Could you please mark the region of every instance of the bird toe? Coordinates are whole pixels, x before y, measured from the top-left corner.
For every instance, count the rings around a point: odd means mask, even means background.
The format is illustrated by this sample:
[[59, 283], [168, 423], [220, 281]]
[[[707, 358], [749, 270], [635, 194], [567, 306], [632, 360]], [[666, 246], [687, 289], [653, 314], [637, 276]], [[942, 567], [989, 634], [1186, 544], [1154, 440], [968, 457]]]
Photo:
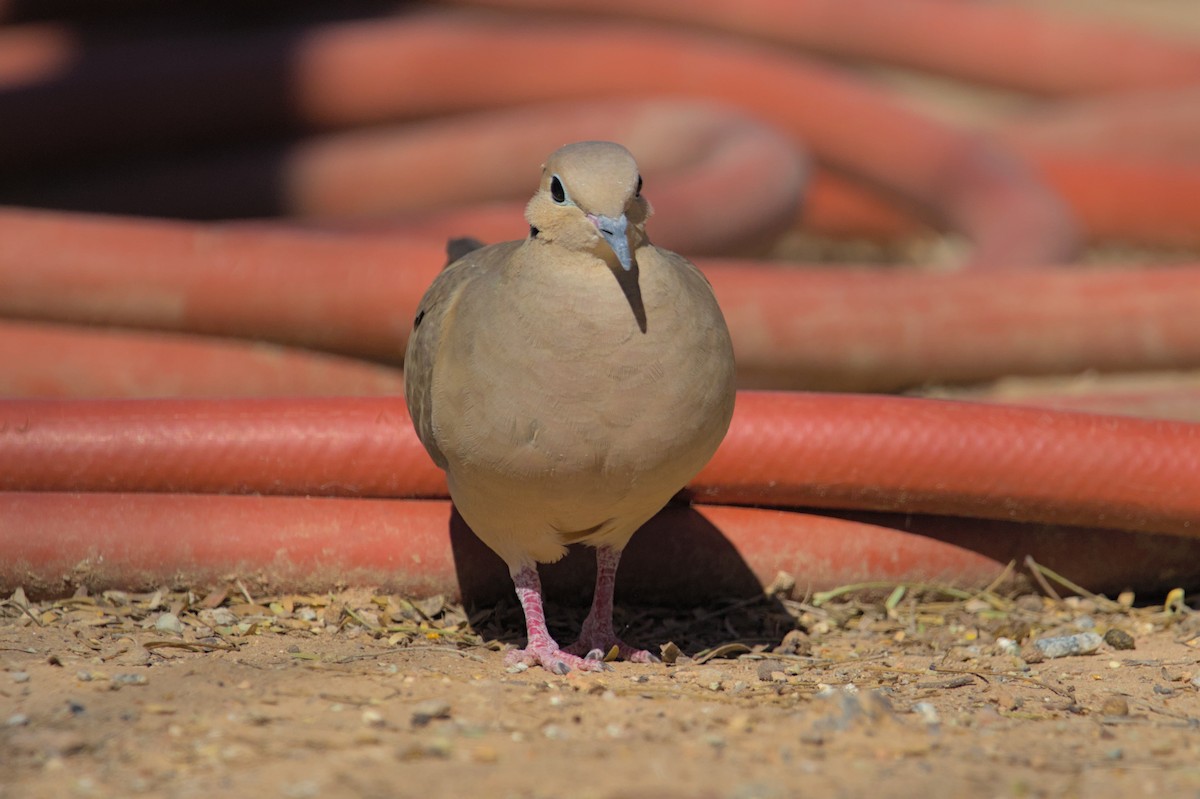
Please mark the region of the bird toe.
[[505, 661], [510, 664], [522, 663], [529, 666], [538, 665], [555, 675], [564, 675], [573, 670], [592, 672], [610, 670], [611, 666], [603, 661], [602, 653], [597, 657], [583, 657], [566, 652], [556, 647], [529, 647], [525, 649], [509, 651]]

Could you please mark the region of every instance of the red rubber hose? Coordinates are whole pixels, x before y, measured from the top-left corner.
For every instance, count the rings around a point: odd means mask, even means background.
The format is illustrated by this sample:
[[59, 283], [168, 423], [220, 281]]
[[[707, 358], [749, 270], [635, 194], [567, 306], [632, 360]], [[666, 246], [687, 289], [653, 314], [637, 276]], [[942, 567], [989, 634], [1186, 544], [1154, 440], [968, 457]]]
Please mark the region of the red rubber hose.
[[[75, 69], [61, 70], [0, 100], [0, 113], [22, 122], [0, 131], [0, 159], [8, 152], [21, 167], [37, 152], [58, 160], [82, 143], [90, 147], [154, 146], [201, 132], [260, 138], [258, 130], [350, 125], [486, 106], [577, 96], [668, 94], [714, 97], [747, 109], [813, 149], [821, 160], [874, 183], [980, 240], [979, 263], [1042, 262], [1069, 254], [1075, 231], [1050, 186], [1066, 200], [1086, 231], [1096, 239], [1195, 246], [1197, 178], [1125, 165], [1114, 175], [1061, 154], [1007, 148], [1004, 137], [977, 136], [921, 119], [878, 90], [801, 60], [735, 47], [711, 39], [606, 23], [575, 28], [516, 17], [428, 14], [392, 20], [327, 25], [213, 42], [138, 41], [74, 51]], [[1161, 86], [1194, 83], [1200, 48], [1144, 33], [1094, 26], [1009, 8], [964, 11], [964, 5], [880, 5], [877, 0], [828, 8], [822, 3], [783, 4], [760, 0], [736, 15], [707, 4], [694, 11], [715, 25], [812, 43], [827, 34], [835, 49], [856, 49], [840, 37], [853, 31], [876, 46], [898, 43], [919, 53], [950, 49], [961, 59], [982, 53], [1014, 75], [1029, 65], [1010, 59], [1011, 43], [996, 33], [1023, 24], [1040, 31], [1038, 73], [1051, 81], [1068, 74], [1108, 74], [1110, 84]], [[263, 198], [277, 212], [290, 208], [315, 209], [345, 205], [349, 180], [359, 208], [403, 192], [418, 197], [464, 181], [424, 181], [420, 192], [389, 177], [371, 133], [295, 148], [285, 157], [171, 168], [140, 176], [135, 164], [101, 178], [36, 181], [33, 196], [48, 202], [112, 202], [133, 183], [152, 196], [181, 196], [179, 212], [213, 213], [208, 204], [222, 202], [248, 213], [246, 191], [231, 194], [224, 187], [251, 174], [270, 183]], [[537, 48], [530, 37], [572, 41], [575, 84], [546, 79], [545, 70], [496, 77], [490, 96], [479, 95], [479, 82], [454, 70], [434, 77], [443, 83], [435, 100], [426, 90], [431, 76], [411, 80], [416, 65], [399, 54], [434, 46], [476, 53], [479, 28], [498, 40], [488, 46]], [[38, 26], [5, 34], [0, 44], [17, 53], [9, 70], [15, 83], [41, 63], [58, 64], [72, 36]], [[669, 69], [640, 68], [630, 75], [594, 66], [608, 63], [609, 41], [636, 42], [658, 36], [640, 49], [654, 57], [666, 50]], [[115, 112], [125, 98], [141, 109], [151, 96], [167, 111], [153, 117]], [[63, 116], [87, 115], [88, 137], [63, 137]], [[878, 34], [879, 14], [920, 35]], [[500, 52], [492, 69], [526, 70], [528, 62]], [[955, 37], [933, 34], [950, 24], [934, 14], [969, 19]], [[641, 4], [631, 13], [679, 15], [671, 4]], [[375, 76], [391, 72], [390, 87], [420, 83], [420, 90], [381, 90]], [[183, 72], [174, 65], [182, 48], [190, 56]], [[227, 76], [241, 71], [243, 82], [233, 91]], [[780, 104], [776, 96], [794, 96], [805, 101]], [[1110, 59], [1106, 48], [1119, 48], [1124, 58]], [[466, 55], [455, 62], [467, 70], [474, 63]], [[107, 105], [96, 109], [93, 96], [106, 96]], [[916, 44], [929, 35], [940, 47]], [[692, 81], [715, 68], [716, 78]], [[278, 97], [298, 97], [295, 108]], [[1097, 209], [1097, 197], [1115, 210]]]
[[742, 392], [738, 398], [734, 425], [714, 458], [692, 483], [691, 494], [703, 502], [884, 510], [1107, 527], [1200, 536], [1200, 425], [1039, 409], [906, 398]]
[[983, 401], [1051, 408], [1195, 422], [1200, 422], [1200, 374], [1193, 372], [1165, 372], [1133, 375], [1088, 375], [1070, 378], [1008, 378], [983, 388], [954, 391], [936, 391], [931, 395], [975, 401]]
[[1047, 181], [1068, 199], [1082, 229], [1095, 237], [1127, 243], [1150, 244], [1166, 247], [1200, 248], [1200, 163], [1174, 162], [1150, 162], [1110, 157], [1029, 153], [1030, 160], [1035, 162]]
[[1082, 98], [1035, 109], [1001, 122], [997, 131], [1004, 139], [1026, 150], [1077, 155], [1103, 155], [1142, 159], [1157, 163], [1170, 161], [1195, 163], [1200, 155], [1200, 85], [1190, 85], [1180, 88], [1150, 89]]
[[231, 400], [77, 401], [0, 401], [0, 490], [210, 492], [226, 492], [393, 497], [446, 497], [445, 475], [431, 462], [414, 433], [401, 395], [388, 398], [307, 398]]
[[239, 340], [229, 340], [171, 333], [151, 333], [57, 324], [15, 322], [0, 319], [0, 397], [76, 398], [258, 396], [303, 395], [403, 395], [403, 374], [396, 369], [328, 355]]
[[349, 238], [341, 234], [213, 226], [140, 219], [8, 209], [0, 211], [0, 313], [8, 317], [108, 324], [261, 339], [399, 362], [418, 301], [446, 260], [444, 242], [417, 237]]
[[[998, 143], [925, 118], [870, 85], [794, 55], [745, 46], [711, 37], [609, 22], [578, 24], [480, 14], [429, 12], [391, 19], [321, 25], [296, 31], [218, 41], [160, 42], [91, 53], [92, 69], [0, 102], [0, 114], [23, 122], [0, 129], [0, 152], [19, 163], [35, 157], [50, 158], [79, 146], [61, 130], [88, 127], [87, 147], [101, 149], [159, 146], [171, 140], [245, 136], [265, 128], [334, 128], [442, 113], [558, 99], [659, 95], [715, 98], [749, 111], [805, 144], [820, 160], [869, 179], [925, 208], [975, 241], [974, 262], [980, 265], [1057, 262], [1076, 251], [1075, 224], [1060, 199], [1045, 187], [1023, 160]], [[634, 61], [612, 58], [614, 42], [640, 56]], [[150, 103], [160, 110], [152, 119], [136, 112]], [[105, 96], [100, 110], [88, 98]]]
[[881, 196], [877, 190], [864, 182], [817, 166], [813, 173], [797, 223], [798, 229], [834, 238], [865, 239], [885, 241], [907, 238], [921, 233], [930, 234], [935, 230], [931, 222], [923, 220], [915, 208], [902, 207], [895, 199]]
[[[174, 585], [201, 587], [223, 584], [237, 576], [255, 592], [327, 591], [331, 586], [364, 585], [411, 595], [443, 594], [483, 603], [511, 595], [511, 583], [503, 563], [471, 534], [445, 501], [371, 500], [291, 497], [22, 493], [0, 493], [0, 593], [22, 586], [30, 597], [70, 595], [80, 584], [92, 590], [147, 590]], [[1200, 542], [1099, 530], [1046, 528], [997, 523], [964, 527], [959, 520], [915, 517], [851, 519], [764, 509], [674, 505], [664, 510], [634, 536], [623, 560], [618, 589], [623, 600], [684, 606], [759, 594], [780, 571], [794, 576], [801, 594], [868, 580], [934, 582], [978, 589], [992, 583], [1008, 561], [1028, 556], [1097, 591], [1160, 590], [1200, 579]], [[543, 581], [552, 599], [586, 601], [591, 582], [589, 553], [577, 547], [564, 561], [543, 568]]]
[[[537, 165], [563, 142], [596, 139], [620, 141], [635, 153], [657, 212], [653, 226], [655, 243], [688, 254], [764, 253], [794, 222], [805, 180], [803, 160], [796, 144], [757, 121], [712, 102], [661, 99], [561, 103], [467, 115], [406, 125], [337, 132], [273, 147], [227, 148], [209, 157], [112, 168], [72, 171], [56, 181], [49, 177], [17, 197], [30, 204], [193, 218], [254, 217], [280, 213], [307, 223], [386, 222], [397, 214], [420, 214], [405, 227], [428, 240], [469, 234], [483, 240], [497, 241], [525, 237], [524, 205], [537, 181]], [[469, 205], [507, 199], [498, 226], [480, 225]]]
[[[0, 493], [0, 591], [22, 584], [30, 595], [53, 595], [82, 582], [93, 589], [157, 587], [163, 583], [202, 585], [222, 582], [230, 575], [244, 575], [263, 589], [324, 590], [339, 584], [366, 584], [417, 595], [470, 593], [507, 594], [505, 566], [463, 527], [457, 547], [471, 554], [466, 560], [452, 551], [449, 501], [380, 500], [285, 497], [200, 497], [183, 494], [120, 494]], [[641, 600], [688, 601], [688, 597], [717, 595], [731, 583], [748, 580], [759, 589], [779, 571], [814, 576], [814, 588], [865, 579], [953, 579], [954, 583], [982, 585], [997, 577], [1001, 564], [936, 539], [834, 518], [738, 507], [703, 507], [697, 511], [672, 506], [640, 532], [631, 546], [629, 582], [649, 563], [670, 557], [673, 568], [640, 586]], [[708, 586], [687, 571], [691, 561], [716, 558], [719, 566], [705, 570], [718, 578]], [[637, 555], [634, 546], [650, 550]]]
[[943, 0], [748, 0], [734, 4], [716, 0], [700, 0], [684, 4], [663, 0], [465, 0], [465, 4], [512, 9], [581, 10], [704, 26], [794, 45], [841, 58], [869, 59], [1016, 89], [1046, 94], [1069, 94], [1200, 82], [1200, 46], [1124, 25], [1074, 17], [1068, 12], [1022, 7], [1008, 3], [947, 2]]
[[[38, 206], [209, 219], [281, 215], [326, 227], [398, 220], [391, 228], [435, 238], [471, 234], [496, 241], [524, 235], [523, 211], [534, 165], [560, 142], [595, 138], [621, 141], [637, 153], [660, 213], [654, 224], [655, 242], [688, 255], [764, 252], [792, 224], [822, 232], [860, 232], [878, 238], [897, 235], [893, 218], [905, 211], [917, 217], [899, 227], [904, 233], [935, 220], [916, 205], [884, 200], [877, 189], [847, 194], [845, 183], [818, 182], [810, 201], [817, 207], [795, 211], [800, 182], [797, 144], [737, 114], [713, 105], [674, 101], [594, 101], [523, 108], [384, 129], [357, 130], [314, 136], [302, 142], [218, 153], [181, 162], [130, 163], [117, 172], [106, 166], [40, 180], [34, 189], [13, 189], [13, 201]], [[1200, 166], [1179, 161], [1102, 157], [1015, 143], [1014, 147], [1069, 204], [1082, 233], [1092, 240], [1170, 246], [1200, 245]], [[828, 222], [830, 202], [839, 202], [851, 218]], [[476, 210], [471, 204], [505, 198], [510, 201]], [[495, 169], [496, 153], [504, 151], [506, 168]], [[840, 188], [841, 194], [829, 199], [823, 194]], [[680, 158], [691, 151], [696, 160], [689, 163]]]
[[[1200, 266], [1070, 271], [1013, 268], [995, 273], [936, 274], [901, 271], [780, 268], [744, 261], [698, 260], [715, 289], [731, 328], [743, 386], [843, 390], [892, 390], [931, 381], [979, 381], [1009, 374], [1071, 373], [1090, 369], [1122, 371], [1200, 366]], [[417, 302], [445, 259], [441, 244], [418, 238], [320, 233], [160, 222], [9, 209], [0, 213], [0, 315], [48, 320], [113, 324], [255, 338], [396, 362], [401, 358]]]
[[[730, 431], [714, 459], [689, 486], [691, 494], [706, 503], [901, 511], [1193, 535], [1200, 533], [1200, 425], [973, 403], [903, 398], [741, 392]], [[416, 440], [400, 399], [56, 402], [0, 401], [0, 490], [224, 492], [420, 497], [445, 496], [444, 481]]]
[[732, 332], [741, 386], [852, 391], [893, 390], [920, 384], [982, 381], [1006, 375], [1067, 374], [1086, 371], [1132, 371], [1159, 368], [1191, 368], [1200, 362], [1200, 269], [1194, 266], [1089, 270], [1085, 271], [1013, 269], [1004, 273], [919, 273], [907, 271], [766, 268], [746, 262], [700, 260], [700, 264], [713, 285]]

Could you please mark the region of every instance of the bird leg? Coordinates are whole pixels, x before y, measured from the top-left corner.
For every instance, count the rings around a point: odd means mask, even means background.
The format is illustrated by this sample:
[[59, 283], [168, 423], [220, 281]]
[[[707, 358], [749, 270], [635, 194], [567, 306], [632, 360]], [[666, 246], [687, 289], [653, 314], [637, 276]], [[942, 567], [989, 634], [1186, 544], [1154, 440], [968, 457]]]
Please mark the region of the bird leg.
[[506, 663], [511, 664], [540, 665], [550, 672], [561, 675], [575, 668], [584, 671], [598, 671], [608, 668], [599, 654], [588, 652], [589, 657], [582, 657], [564, 652], [550, 635], [545, 620], [540, 579], [536, 565], [525, 565], [512, 575], [518, 598], [523, 608], [527, 630], [527, 647], [522, 650], [512, 650], [506, 656]]
[[593, 602], [588, 615], [583, 623], [579, 639], [565, 650], [574, 654], [591, 653], [598, 650], [606, 655], [614, 646], [618, 648], [618, 656], [627, 661], [643, 663], [659, 662], [659, 658], [647, 651], [635, 649], [622, 641], [614, 632], [612, 619], [616, 572], [621, 556], [621, 550], [606, 546], [596, 547], [597, 575]]

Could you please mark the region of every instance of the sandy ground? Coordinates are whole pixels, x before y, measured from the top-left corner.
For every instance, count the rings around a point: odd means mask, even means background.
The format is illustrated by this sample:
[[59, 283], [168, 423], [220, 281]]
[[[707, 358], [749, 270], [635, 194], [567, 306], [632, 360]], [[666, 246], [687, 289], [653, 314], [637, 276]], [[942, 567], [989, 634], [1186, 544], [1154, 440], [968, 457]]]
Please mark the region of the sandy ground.
[[[890, 603], [853, 594], [792, 601], [779, 596], [698, 613], [622, 607], [617, 618], [630, 640], [646, 645], [677, 644], [682, 653], [672, 664], [615, 664], [605, 673], [555, 676], [539, 669], [509, 670], [499, 649], [521, 638], [516, 604], [467, 619], [459, 608], [436, 598], [419, 603], [364, 592], [251, 599], [233, 587], [203, 596], [187, 593], [130, 596], [118, 593], [40, 604], [15, 597], [0, 608], [0, 797], [234, 796], [463, 797], [484, 789], [488, 797], [702, 797], [752, 799], [799, 795], [844, 796], [1189, 796], [1200, 792], [1200, 617], [1180, 603], [1132, 609], [1093, 599], [1059, 601], [985, 593], [968, 598], [907, 594]], [[1113, 629], [1127, 633], [1135, 650], [1102, 643], [1094, 654], [1039, 659], [1034, 641], [1048, 636], [1092, 633], [1120, 646]], [[551, 623], [567, 641], [582, 611], [552, 607]]]

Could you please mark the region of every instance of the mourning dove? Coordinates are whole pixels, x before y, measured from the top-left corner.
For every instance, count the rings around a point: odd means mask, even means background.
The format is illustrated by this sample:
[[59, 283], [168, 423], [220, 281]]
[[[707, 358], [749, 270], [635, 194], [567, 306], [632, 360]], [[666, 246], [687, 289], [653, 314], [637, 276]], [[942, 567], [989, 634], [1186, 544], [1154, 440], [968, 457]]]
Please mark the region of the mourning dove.
[[[539, 187], [526, 208], [529, 237], [469, 251], [439, 274], [420, 303], [406, 355], [406, 397], [417, 433], [433, 460], [446, 471], [451, 498], [472, 531], [507, 563], [526, 617], [528, 647], [508, 654], [509, 663], [539, 664], [554, 673], [605, 668], [601, 658], [615, 646], [622, 657], [642, 663], [657, 659], [623, 643], [612, 629], [612, 600], [619, 555], [633, 534], [703, 467], [726, 434], [735, 402], [734, 365], [730, 336], [708, 281], [689, 260], [651, 245], [643, 228], [652, 209], [641, 193], [642, 181], [634, 157], [620, 144], [585, 141], [560, 148], [545, 163]], [[594, 600], [578, 641], [562, 651], [546, 629], [537, 564], [556, 561], [576, 542], [597, 548], [597, 576]]]

